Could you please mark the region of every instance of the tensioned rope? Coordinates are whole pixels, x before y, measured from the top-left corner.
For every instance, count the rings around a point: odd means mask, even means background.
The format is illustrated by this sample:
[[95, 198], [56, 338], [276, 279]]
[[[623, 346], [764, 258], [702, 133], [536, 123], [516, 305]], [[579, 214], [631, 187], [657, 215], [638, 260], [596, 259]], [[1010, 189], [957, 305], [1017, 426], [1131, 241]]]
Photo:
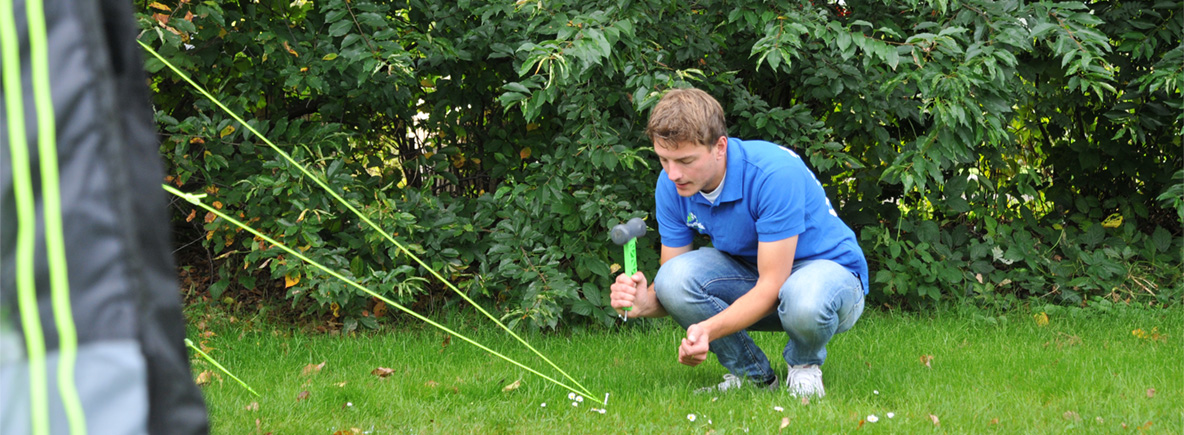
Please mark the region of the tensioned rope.
[[205, 194], [198, 195], [187, 194], [167, 185], [161, 185], [165, 190], [195, 205], [201, 207], [236, 226], [249, 232], [275, 246], [295, 256], [303, 261], [348, 284], [386, 303], [471, 344], [573, 392], [587, 394], [539, 372], [485, 346], [449, 328], [411, 310], [391, 300], [307, 257], [295, 250], [273, 239], [201, 201]]
[[[364, 222], [420, 265], [446, 286], [460, 296], [487, 317], [576, 385], [580, 389], [566, 388], [589, 397], [595, 397], [589, 390], [492, 315], [414, 254], [387, 232], [381, 228], [345, 200], [323, 181], [264, 136], [240, 117], [144, 42], [137, 40], [138, 43], [180, 77], [264, 142], [287, 161], [303, 173]], [[440, 328], [444, 327], [401, 306], [385, 300], [384, 301]], [[547, 379], [551, 379], [514, 361], [506, 359]], [[501, 355], [472, 341], [465, 339], [473, 344], [499, 356]], [[369, 293], [374, 293], [359, 286]], [[331, 275], [340, 276], [331, 272]], [[563, 385], [555, 380], [556, 384]]]

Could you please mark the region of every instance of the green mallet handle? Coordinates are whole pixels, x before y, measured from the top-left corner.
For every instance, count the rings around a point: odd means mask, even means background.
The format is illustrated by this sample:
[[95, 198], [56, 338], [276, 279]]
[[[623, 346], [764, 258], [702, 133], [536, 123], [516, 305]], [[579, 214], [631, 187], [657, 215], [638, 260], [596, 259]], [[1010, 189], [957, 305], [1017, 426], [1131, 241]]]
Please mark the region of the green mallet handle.
[[[624, 260], [625, 264], [624, 266], [626, 275], [632, 277], [637, 272], [636, 249], [636, 238], [631, 238], [624, 246]], [[624, 311], [631, 311], [631, 307], [625, 307]]]
[[[636, 250], [636, 239], [645, 235], [646, 230], [646, 226], [644, 222], [641, 218], [632, 218], [628, 222], [614, 226], [611, 230], [610, 234], [613, 242], [624, 247], [625, 274], [631, 278], [637, 271]], [[626, 307], [623, 311], [631, 311], [631, 307]], [[622, 316], [623, 320], [628, 316]]]

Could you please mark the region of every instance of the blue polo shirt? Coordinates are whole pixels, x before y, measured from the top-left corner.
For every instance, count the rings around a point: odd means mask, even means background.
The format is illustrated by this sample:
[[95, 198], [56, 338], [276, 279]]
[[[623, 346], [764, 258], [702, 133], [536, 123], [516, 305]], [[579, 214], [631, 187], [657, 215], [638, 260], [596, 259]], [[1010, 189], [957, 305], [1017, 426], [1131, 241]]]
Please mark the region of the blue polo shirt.
[[794, 261], [825, 259], [835, 261], [860, 277], [866, 295], [868, 288], [868, 266], [853, 231], [837, 216], [821, 184], [797, 154], [787, 149], [766, 141], [746, 141], [729, 137], [725, 179], [719, 196], [714, 204], [698, 193], [690, 197], [681, 197], [663, 169], [655, 189], [656, 217], [662, 244], [669, 247], [681, 247], [690, 244], [696, 232], [710, 237], [713, 247], [723, 252], [740, 257], [755, 264], [757, 259], [758, 242], [772, 242], [798, 236]]

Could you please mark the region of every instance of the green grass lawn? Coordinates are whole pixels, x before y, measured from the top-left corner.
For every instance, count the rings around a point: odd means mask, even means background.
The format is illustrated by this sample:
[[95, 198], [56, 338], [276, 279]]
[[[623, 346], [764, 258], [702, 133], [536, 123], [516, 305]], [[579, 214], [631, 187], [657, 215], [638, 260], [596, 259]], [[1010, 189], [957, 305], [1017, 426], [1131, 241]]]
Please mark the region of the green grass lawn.
[[[854, 329], [833, 339], [823, 371], [828, 396], [805, 404], [783, 392], [747, 390], [713, 395], [694, 395], [692, 389], [717, 382], [725, 370], [712, 358], [696, 369], [677, 364], [676, 349], [683, 332], [671, 321], [632, 322], [614, 330], [563, 334], [527, 334], [524, 338], [595, 394], [574, 407], [565, 389], [426, 325], [412, 324], [349, 337], [298, 332], [243, 318], [230, 322], [230, 314], [190, 308], [190, 337], [212, 349], [210, 354], [262, 395], [257, 398], [223, 374], [203, 386], [214, 433], [240, 434], [429, 433], [821, 433], [1048, 433], [1079, 432], [1184, 433], [1184, 310], [1125, 309], [1108, 312], [1054, 308], [1043, 325], [1030, 310], [991, 318], [971, 309], [947, 309], [931, 314], [868, 311]], [[486, 319], [455, 317], [444, 322], [452, 328], [547, 375], [567, 380]], [[754, 339], [771, 355], [780, 355], [783, 335], [757, 332]], [[213, 367], [195, 358], [194, 376]], [[371, 374], [378, 367], [394, 369], [387, 378]], [[786, 364], [775, 356], [774, 369], [783, 376]], [[607, 408], [599, 405], [605, 393], [610, 393]], [[520, 379], [519, 388], [503, 390]], [[324, 362], [319, 371], [305, 368]]]

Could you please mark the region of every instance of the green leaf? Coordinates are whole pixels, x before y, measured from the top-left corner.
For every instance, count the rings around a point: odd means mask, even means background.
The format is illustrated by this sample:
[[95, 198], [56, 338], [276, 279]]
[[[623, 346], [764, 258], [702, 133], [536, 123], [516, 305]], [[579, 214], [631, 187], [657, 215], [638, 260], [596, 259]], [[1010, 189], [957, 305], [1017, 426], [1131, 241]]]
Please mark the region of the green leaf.
[[1160, 252], [1167, 252], [1171, 247], [1173, 239], [1170, 233], [1162, 227], [1157, 226], [1151, 237], [1155, 245], [1156, 249]]
[[338, 37], [344, 35], [350, 31], [353, 25], [352, 21], [347, 20], [343, 20], [334, 23], [330, 27], [328, 32], [329, 36], [334, 37]]

